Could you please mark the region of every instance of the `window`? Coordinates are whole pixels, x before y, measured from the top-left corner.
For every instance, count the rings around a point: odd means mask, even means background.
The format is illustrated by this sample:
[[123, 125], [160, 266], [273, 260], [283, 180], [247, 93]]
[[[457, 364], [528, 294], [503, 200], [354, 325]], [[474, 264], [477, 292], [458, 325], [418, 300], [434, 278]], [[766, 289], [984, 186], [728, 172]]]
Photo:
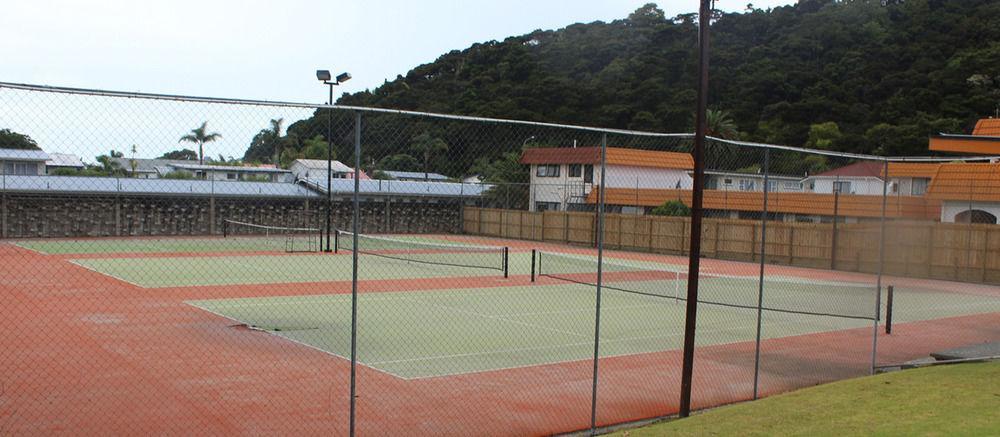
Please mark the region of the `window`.
[[569, 167], [569, 172], [568, 177], [578, 178], [582, 176], [582, 165], [580, 164], [570, 164]]
[[834, 192], [840, 193], [844, 193], [851, 194], [851, 181], [835, 181], [833, 184], [833, 188]]
[[782, 184], [783, 185], [783, 189], [787, 191], [797, 191], [802, 189], [802, 183], [798, 182], [787, 181]]
[[769, 192], [773, 192], [778, 191], [778, 183], [777, 181], [769, 180], [768, 183], [768, 190]]
[[740, 179], [739, 182], [739, 191], [756, 191], [756, 182], [752, 180]]
[[538, 201], [536, 204], [536, 211], [540, 212], [549, 211], [558, 211], [560, 203], [556, 202], [545, 202]]
[[916, 196], [921, 196], [926, 194], [930, 179], [926, 178], [914, 178], [912, 182], [911, 195]]
[[229, 180], [236, 180], [237, 178], [237, 174], [235, 173], [227, 173], [226, 175], [226, 179]]
[[34, 163], [26, 162], [6, 162], [4, 166], [4, 173], [11, 175], [37, 175], [38, 166]]
[[539, 177], [559, 177], [560, 169], [559, 165], [548, 164], [550, 165], [537, 165], [536, 176]]
[[584, 172], [584, 183], [593, 183], [594, 177], [594, 166], [592, 165], [585, 165]]
[[723, 181], [723, 183], [724, 185], [729, 186], [733, 183], [731, 178], [725, 178]]

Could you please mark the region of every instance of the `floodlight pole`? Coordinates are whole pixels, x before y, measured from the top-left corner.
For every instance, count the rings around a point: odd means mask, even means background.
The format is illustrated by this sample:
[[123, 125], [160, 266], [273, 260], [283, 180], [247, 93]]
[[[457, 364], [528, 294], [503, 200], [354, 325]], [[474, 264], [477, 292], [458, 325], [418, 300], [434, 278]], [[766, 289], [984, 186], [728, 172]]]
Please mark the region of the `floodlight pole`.
[[[327, 194], [326, 235], [326, 243], [325, 252], [331, 252], [331, 244], [332, 222], [331, 218], [332, 214], [332, 159], [333, 155], [332, 136], [332, 109], [328, 108], [327, 121], [327, 131], [326, 140], [328, 144], [327, 169]], [[325, 80], [323, 84], [327, 84], [329, 89], [328, 105], [332, 106], [333, 92], [333, 88], [336, 84]]]
[[707, 126], [706, 114], [707, 104], [709, 56], [709, 26], [711, 18], [711, 0], [701, 0], [699, 12], [699, 72], [698, 99], [696, 113], [696, 132], [693, 151], [694, 164], [689, 261], [682, 374], [681, 378], [680, 417], [688, 417], [690, 413], [697, 310], [701, 244], [702, 212], [704, 181], [704, 149]]

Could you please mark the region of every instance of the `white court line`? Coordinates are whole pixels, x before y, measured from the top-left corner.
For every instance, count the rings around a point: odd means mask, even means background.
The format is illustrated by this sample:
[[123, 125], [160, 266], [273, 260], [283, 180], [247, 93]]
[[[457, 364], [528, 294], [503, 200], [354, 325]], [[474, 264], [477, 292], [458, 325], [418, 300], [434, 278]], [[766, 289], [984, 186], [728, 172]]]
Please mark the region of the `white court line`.
[[95, 273], [106, 276], [142, 289], [148, 289], [149, 287], [144, 286], [128, 280], [122, 278], [113, 274], [108, 273], [100, 271], [96, 269], [82, 264], [78, 262], [80, 260], [68, 260], [68, 262]]
[[[351, 359], [338, 354], [307, 343], [272, 332], [264, 330], [254, 329], [260, 331], [305, 347], [342, 359], [350, 363]], [[244, 321], [231, 317], [197, 305], [186, 300], [184, 303], [196, 308], [249, 327], [250, 325]], [[378, 372], [397, 378], [405, 380], [410, 379], [399, 375], [395, 374], [386, 370], [375, 367], [356, 359], [355, 362]]]

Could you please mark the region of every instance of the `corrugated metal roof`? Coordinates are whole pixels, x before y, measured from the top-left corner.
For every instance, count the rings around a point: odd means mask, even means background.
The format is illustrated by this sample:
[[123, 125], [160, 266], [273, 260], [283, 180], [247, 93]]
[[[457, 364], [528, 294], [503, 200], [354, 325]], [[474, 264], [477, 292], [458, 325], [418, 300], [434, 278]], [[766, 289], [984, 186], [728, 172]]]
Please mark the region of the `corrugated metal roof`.
[[45, 161], [50, 159], [50, 155], [41, 150], [33, 149], [4, 149], [0, 148], [0, 160], [40, 161]]
[[[390, 170], [382, 170], [383, 173], [397, 179], [425, 179], [425, 172], [396, 171]], [[450, 177], [436, 173], [426, 173], [426, 179], [431, 180], [448, 180]]]
[[118, 163], [121, 168], [132, 171], [132, 164], [135, 163], [135, 173], [155, 173], [157, 167], [163, 168], [175, 164], [195, 164], [197, 161], [185, 160], [157, 159], [150, 159], [138, 158], [134, 159], [128, 158], [121, 157], [117, 158], [111, 158], [113, 161]]
[[[477, 197], [493, 186], [488, 184], [479, 184], [440, 182], [408, 181], [361, 179], [359, 185], [359, 193], [367, 195], [429, 196], [434, 197]], [[336, 193], [354, 193], [354, 179], [333, 179], [331, 183], [332, 191]], [[314, 179], [304, 179], [303, 182], [321, 192], [326, 193], [326, 181]]]
[[[694, 168], [693, 159], [690, 154], [684, 153], [618, 148], [608, 147], [607, 152], [607, 165], [615, 165], [690, 170]], [[589, 164], [598, 165], [600, 161], [600, 147], [582, 147], [580, 148], [535, 148], [524, 150], [520, 162], [524, 164]]]
[[994, 118], [989, 118], [985, 119], [980, 119], [977, 123], [971, 135], [980, 136], [1000, 137], [1000, 119]]
[[316, 193], [302, 186], [291, 183], [281, 183], [228, 181], [146, 179], [98, 177], [56, 176], [16, 176], [8, 175], [3, 180], [3, 190], [10, 192], [40, 192], [49, 194], [74, 193], [175, 195], [273, 197], [318, 197]]
[[[323, 170], [327, 169], [327, 160], [311, 159], [296, 159], [292, 165], [298, 164], [308, 169]], [[331, 163], [332, 172], [337, 172], [344, 173], [353, 172], [352, 168], [347, 166], [341, 162], [334, 159]]]
[[45, 162], [45, 165], [49, 167], [69, 167], [80, 168], [84, 167], [84, 163], [82, 162], [81, 158], [73, 154], [51, 153], [49, 160]]
[[190, 164], [186, 163], [182, 164], [173, 163], [175, 164], [170, 164], [171, 167], [188, 170], [216, 171], [229, 172], [275, 173], [291, 173], [290, 170], [281, 169], [270, 167], [229, 166], [212, 165]]

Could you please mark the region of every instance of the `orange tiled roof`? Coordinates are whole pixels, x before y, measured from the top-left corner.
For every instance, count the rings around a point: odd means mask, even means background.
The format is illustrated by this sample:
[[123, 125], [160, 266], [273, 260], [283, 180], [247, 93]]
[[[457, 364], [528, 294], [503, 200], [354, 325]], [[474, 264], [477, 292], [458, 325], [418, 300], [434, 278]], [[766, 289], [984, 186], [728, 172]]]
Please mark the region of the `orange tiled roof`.
[[[827, 194], [795, 192], [769, 192], [768, 205], [769, 212], [833, 216], [835, 208], [833, 194]], [[691, 190], [649, 189], [608, 188], [606, 192], [606, 204], [621, 205], [657, 206], [671, 199], [678, 199], [690, 206], [691, 202]], [[750, 192], [715, 190], [704, 190], [703, 205], [705, 209], [759, 212], [763, 210], [763, 192]], [[891, 196], [887, 201], [886, 217], [918, 219], [938, 219], [940, 215], [940, 201], [921, 197], [905, 196]], [[841, 195], [836, 206], [837, 214], [841, 216], [877, 218], [881, 216], [882, 196], [848, 195]], [[600, 190], [594, 189], [587, 197], [587, 203], [596, 203]]]
[[937, 174], [929, 186], [927, 196], [932, 199], [943, 200], [986, 201], [1000, 201], [1000, 164], [986, 163], [950, 163], [942, 164]]
[[[694, 167], [693, 159], [690, 154], [682, 153], [608, 147], [607, 152], [607, 165], [615, 165], [690, 170]], [[525, 164], [592, 164], [596, 165], [600, 163], [600, 147], [581, 147], [579, 148], [534, 148], [525, 150], [522, 154], [520, 163]]]
[[1000, 137], [1000, 119], [994, 118], [988, 118], [986, 119], [980, 119], [973, 130], [972, 135], [979, 136], [989, 136]]
[[941, 165], [940, 163], [896, 162], [890, 162], [888, 165], [888, 170], [890, 177], [905, 178], [933, 178], [936, 174]]

